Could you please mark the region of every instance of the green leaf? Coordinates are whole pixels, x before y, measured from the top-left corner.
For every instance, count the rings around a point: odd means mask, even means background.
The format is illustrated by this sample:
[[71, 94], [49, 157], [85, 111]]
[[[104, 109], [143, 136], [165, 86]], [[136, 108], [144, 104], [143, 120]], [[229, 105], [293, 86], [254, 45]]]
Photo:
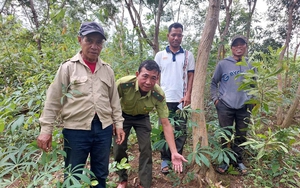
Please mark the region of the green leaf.
[[96, 180], [92, 180], [91, 182], [91, 186], [93, 186], [93, 187], [98, 185], [100, 183]]
[[229, 159], [225, 154], [224, 152], [223, 157], [224, 155], [223, 159], [224, 157], [224, 162], [229, 165], [230, 161]]
[[265, 149], [263, 148], [261, 149], [260, 149], [258, 153], [256, 159], [257, 157], [257, 161], [258, 160], [263, 157], [265, 153]]
[[122, 158], [120, 162], [120, 164], [125, 164], [127, 162], [127, 158]]
[[196, 165], [197, 163], [200, 167], [201, 165], [200, 155], [199, 157], [198, 153], [195, 158]]
[[280, 164], [278, 163], [274, 164], [274, 162], [271, 167], [272, 169], [273, 174], [274, 173], [280, 168]]
[[[218, 164], [221, 164], [223, 162], [224, 158], [222, 154], [218, 155], [218, 160], [217, 158]], [[229, 165], [229, 162], [228, 163]]]
[[218, 157], [219, 153], [218, 152], [214, 152], [212, 156], [212, 159], [213, 161]]
[[90, 182], [91, 184], [90, 179], [87, 175], [83, 174], [82, 174], [77, 173], [73, 175], [76, 176], [80, 178], [83, 182], [90, 184]]
[[281, 145], [278, 146], [286, 153], [288, 153], [288, 149], [285, 147]]
[[209, 168], [210, 164], [210, 162], [208, 158], [204, 155], [200, 153], [200, 157], [202, 162]]
[[3, 132], [5, 127], [5, 122], [1, 117], [0, 119], [0, 132]]
[[24, 123], [24, 118], [25, 116], [24, 115], [20, 115], [18, 119], [11, 125], [11, 132], [13, 132]]
[[80, 91], [76, 90], [72, 90], [72, 92], [73, 94], [82, 95], [82, 93]]
[[66, 93], [65, 95], [69, 98], [73, 98], [72, 94], [70, 93]]
[[193, 152], [189, 154], [187, 158], [189, 165], [191, 163], [195, 153], [193, 153]]
[[263, 105], [263, 109], [267, 112], [269, 112], [269, 107], [265, 102]]

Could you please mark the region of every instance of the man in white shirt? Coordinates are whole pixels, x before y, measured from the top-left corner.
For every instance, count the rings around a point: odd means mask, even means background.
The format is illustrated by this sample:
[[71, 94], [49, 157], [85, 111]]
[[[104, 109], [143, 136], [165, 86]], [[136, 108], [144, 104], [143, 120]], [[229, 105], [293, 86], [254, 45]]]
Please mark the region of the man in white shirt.
[[[186, 139], [186, 124], [187, 120], [176, 116], [176, 111], [183, 108], [191, 103], [191, 96], [194, 74], [195, 62], [193, 54], [189, 51], [185, 50], [181, 47], [181, 43], [183, 36], [183, 28], [182, 24], [178, 23], [174, 23], [169, 26], [169, 28], [167, 36], [169, 43], [165, 50], [158, 52], [155, 57], [155, 61], [157, 62], [160, 67], [161, 71], [160, 79], [159, 83], [165, 94], [166, 98], [167, 105], [169, 109], [170, 113], [169, 117], [180, 123], [173, 125], [176, 131], [180, 131], [179, 135], [175, 140], [176, 146], [178, 153], [182, 154], [183, 149]], [[171, 159], [171, 154], [169, 149], [165, 145], [161, 152], [162, 165], [161, 163], [161, 172], [165, 174], [169, 173], [169, 166]]]

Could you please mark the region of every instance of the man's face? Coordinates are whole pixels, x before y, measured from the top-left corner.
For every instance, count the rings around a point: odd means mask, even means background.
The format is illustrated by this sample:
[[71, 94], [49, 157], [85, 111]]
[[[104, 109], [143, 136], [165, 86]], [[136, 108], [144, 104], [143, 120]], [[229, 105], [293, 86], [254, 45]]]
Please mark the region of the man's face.
[[144, 92], [148, 92], [153, 89], [153, 88], [157, 81], [159, 77], [159, 73], [155, 70], [149, 71], [144, 67], [142, 68], [141, 68], [140, 72], [136, 72], [137, 80], [138, 80], [138, 84], [140, 91]]
[[103, 42], [104, 40], [102, 35], [98, 33], [92, 33], [83, 37], [83, 38], [79, 36], [78, 39], [79, 42], [81, 46], [81, 50], [82, 52], [81, 54], [83, 59], [88, 61], [91, 62], [95, 62], [97, 61], [103, 46]]
[[247, 46], [245, 42], [241, 39], [236, 39], [232, 45], [231, 49], [233, 56], [240, 57], [241, 57], [245, 54]]
[[170, 32], [170, 33], [167, 34], [168, 40], [170, 47], [174, 48], [176, 49], [180, 47], [182, 40], [183, 37], [182, 32], [183, 32], [181, 28], [172, 28]]

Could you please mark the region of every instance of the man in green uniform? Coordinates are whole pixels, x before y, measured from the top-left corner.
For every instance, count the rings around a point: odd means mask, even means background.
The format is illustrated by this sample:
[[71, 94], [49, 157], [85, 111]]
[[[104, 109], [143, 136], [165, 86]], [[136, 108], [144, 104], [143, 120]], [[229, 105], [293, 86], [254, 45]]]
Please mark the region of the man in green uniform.
[[[116, 161], [120, 162], [123, 157], [127, 158], [128, 157], [126, 153], [128, 136], [132, 127], [135, 129], [139, 145], [140, 156], [139, 159], [139, 177], [140, 183], [139, 187], [150, 188], [152, 179], [152, 154], [150, 134], [151, 134], [151, 126], [149, 116], [149, 112], [155, 108], [161, 121], [166, 139], [172, 154], [172, 161], [174, 172], [182, 172], [182, 161], [188, 162], [184, 157], [177, 152], [174, 138], [173, 129], [168, 119], [169, 113], [164, 94], [161, 88], [156, 83], [159, 78], [160, 70], [156, 62], [152, 60], [147, 60], [142, 62], [135, 76], [126, 76], [117, 80], [117, 87], [120, 99], [124, 119], [123, 128], [126, 134], [124, 142], [120, 145], [114, 144], [114, 157]], [[117, 188], [126, 188], [128, 176], [125, 170], [121, 170], [117, 172], [119, 174], [120, 182]]]

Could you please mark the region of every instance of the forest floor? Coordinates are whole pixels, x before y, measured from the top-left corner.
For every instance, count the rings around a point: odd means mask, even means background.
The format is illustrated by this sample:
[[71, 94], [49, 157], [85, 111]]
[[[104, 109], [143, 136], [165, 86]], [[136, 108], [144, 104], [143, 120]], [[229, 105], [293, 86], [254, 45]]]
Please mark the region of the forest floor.
[[[197, 188], [197, 185], [195, 181], [191, 181], [187, 183], [180, 182], [186, 177], [188, 169], [185, 169], [183, 173], [179, 174], [170, 173], [169, 175], [165, 175], [161, 173], [160, 168], [161, 164], [160, 153], [159, 151], [153, 151], [153, 157], [152, 184], [151, 188], [174, 188], [172, 187], [181, 188]], [[243, 180], [244, 176], [239, 175], [221, 174], [216, 172], [217, 180], [217, 184], [213, 186], [209, 186], [207, 187], [222, 188], [238, 188], [251, 187], [249, 186], [245, 186]], [[139, 184], [138, 175], [138, 161], [139, 157], [138, 144], [135, 144], [129, 148], [128, 152], [130, 156], [134, 156], [132, 160], [129, 163], [131, 167], [128, 171], [128, 175], [129, 177], [128, 181], [127, 188], [134, 188]], [[118, 175], [115, 173], [110, 173], [109, 178], [110, 182], [112, 179], [117, 185], [118, 181]], [[186, 157], [188, 155], [182, 154]]]
[[[180, 174], [176, 174], [171, 172], [169, 175], [165, 175], [160, 172], [160, 163], [161, 165], [160, 152], [158, 151], [153, 151], [153, 161], [152, 180], [152, 184], [151, 188], [199, 188], [198, 184], [191, 177], [189, 182], [183, 181], [187, 179], [189, 173], [193, 173], [190, 167], [186, 162], [184, 171]], [[208, 185], [207, 188], [256, 188], [252, 179], [251, 176], [247, 175], [246, 176], [226, 174], [220, 174], [216, 172], [216, 183], [212, 185]], [[136, 188], [139, 182], [138, 175], [138, 163], [139, 155], [138, 144], [136, 143], [131, 145], [129, 143], [129, 148], [127, 153], [129, 154], [129, 163], [131, 167], [128, 171], [128, 176], [129, 176], [127, 188]], [[109, 187], [116, 187], [118, 183], [118, 176], [115, 172], [111, 172], [108, 177], [108, 181]], [[5, 188], [25, 188], [24, 183], [17, 178], [11, 185]], [[63, 172], [59, 171], [54, 174], [55, 180], [59, 179], [63, 182]], [[187, 158], [188, 151], [182, 154]], [[274, 187], [279, 188], [287, 188], [292, 186], [284, 187], [279, 187], [274, 185]], [[295, 150], [300, 151], [300, 147], [296, 147]], [[8, 176], [2, 178], [6, 179], [11, 178]], [[299, 176], [295, 181], [300, 181]], [[113, 158], [111, 154], [111, 162], [113, 162]], [[279, 180], [274, 180], [274, 183]], [[187, 142], [187, 148], [189, 145]], [[245, 166], [248, 166], [247, 162]], [[250, 166], [249, 170], [250, 172], [251, 168]]]

